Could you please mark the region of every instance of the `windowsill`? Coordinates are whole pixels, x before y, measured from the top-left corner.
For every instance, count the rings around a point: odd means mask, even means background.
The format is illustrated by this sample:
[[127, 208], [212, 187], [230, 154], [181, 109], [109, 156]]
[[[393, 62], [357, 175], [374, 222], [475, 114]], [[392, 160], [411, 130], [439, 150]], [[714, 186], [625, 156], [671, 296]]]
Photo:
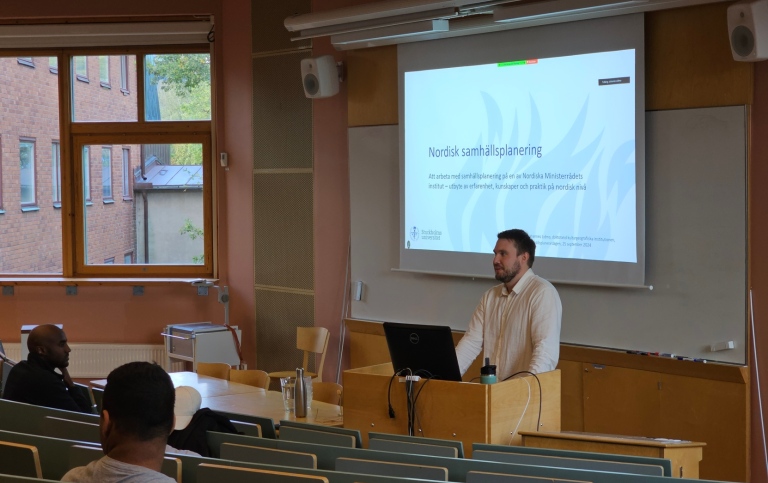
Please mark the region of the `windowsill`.
[[54, 202], [53, 205], [54, 209], [61, 209], [61, 203], [59, 202]]
[[109, 199], [107, 200], [103, 200], [103, 204], [114, 204], [114, 199]]
[[126, 89], [121, 88], [120, 90], [124, 96], [126, 96], [130, 95], [130, 91], [129, 91]]
[[49, 72], [52, 74], [56, 74], [57, 76], [58, 72], [58, 69], [56, 68], [49, 68]]
[[100, 86], [104, 88], [111, 89], [111, 84], [103, 82], [100, 82]]
[[90, 83], [88, 78], [77, 74], [76, 79], [79, 81], [87, 83]]
[[131, 197], [123, 197], [123, 201], [126, 202], [132, 202], [133, 200], [133, 198]]
[[86, 206], [92, 206], [93, 204], [93, 202], [89, 200], [85, 202]]
[[1, 209], [0, 210], [0, 214], [5, 214], [5, 210]]
[[35, 212], [40, 210], [39, 206], [24, 206], [26, 207], [22, 207], [21, 210], [23, 213], [28, 212]]
[[[93, 277], [75, 278], [58, 277], [54, 276], [32, 277], [29, 276], [25, 277], [0, 277], [0, 285], [8, 285], [19, 286], [26, 285], [43, 286], [47, 285], [68, 286], [103, 286], [107, 285], [120, 286], [153, 285], [174, 285], [178, 284], [190, 286], [192, 291], [192, 282], [200, 279], [200, 277], [192, 278], [119, 278], [97, 278]], [[218, 279], [207, 278], [213, 282], [218, 282]]]

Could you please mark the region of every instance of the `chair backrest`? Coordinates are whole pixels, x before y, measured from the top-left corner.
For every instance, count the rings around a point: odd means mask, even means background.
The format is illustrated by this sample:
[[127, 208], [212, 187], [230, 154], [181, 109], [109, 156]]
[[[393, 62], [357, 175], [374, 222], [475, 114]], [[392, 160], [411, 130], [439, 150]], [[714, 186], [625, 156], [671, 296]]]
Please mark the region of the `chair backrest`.
[[261, 426], [257, 424], [246, 422], [230, 420], [234, 427], [240, 432], [247, 436], [262, 437]]
[[466, 483], [589, 483], [582, 480], [572, 480], [556, 479], [541, 477], [494, 473], [470, 471], [466, 475]]
[[232, 483], [258, 483], [262, 482], [275, 483], [329, 483], [328, 478], [320, 476], [302, 474], [251, 468], [235, 467], [203, 463], [198, 466], [197, 473], [197, 478], [199, 483], [218, 483], [222, 481], [226, 481]]
[[340, 405], [342, 398], [343, 388], [340, 384], [331, 382], [313, 382], [312, 384], [313, 400], [338, 405]]
[[506, 463], [580, 469], [654, 476], [664, 476], [663, 468], [659, 465], [641, 464], [578, 458], [572, 458], [503, 452], [476, 450], [472, 455], [473, 459]]
[[97, 414], [95, 398], [89, 386], [79, 383], [74, 383], [76, 390], [80, 391], [85, 398], [90, 401], [91, 405], [91, 414]]
[[336, 460], [335, 471], [379, 475], [384, 475], [405, 478], [416, 478], [441, 481], [448, 481], [448, 472], [447, 468], [443, 467], [398, 463], [342, 457]]
[[[373, 432], [369, 432], [368, 435], [370, 448], [370, 442], [375, 439], [381, 439], [426, 445], [437, 446], [445, 446], [456, 449], [457, 456], [455, 457], [464, 458], [463, 444], [461, 441], [429, 438], [418, 436], [412, 436], [396, 434]], [[417, 451], [412, 454], [422, 454]]]
[[449, 457], [458, 458], [458, 451], [455, 447], [418, 443], [414, 443], [401, 441], [384, 439], [369, 439], [369, 449], [383, 451], [388, 451], [400, 453], [418, 454], [423, 455]]
[[197, 362], [196, 369], [198, 374], [222, 379], [229, 380], [231, 367], [227, 363], [209, 362]]
[[0, 473], [27, 477], [42, 478], [42, 473], [39, 455], [37, 448], [31, 445], [0, 441]]
[[297, 421], [291, 420], [280, 420], [280, 427], [283, 428], [290, 427], [315, 431], [349, 436], [353, 437], [355, 441], [354, 448], [362, 448], [362, 439], [360, 430], [356, 429], [322, 425]]
[[232, 421], [234, 420], [259, 425], [261, 432], [261, 436], [265, 438], [274, 439], [277, 437], [276, 430], [274, 422], [271, 418], [258, 416], [249, 415], [217, 410], [216, 412], [228, 418]]
[[297, 327], [297, 349], [304, 351], [303, 366], [306, 370], [308, 367], [310, 353], [321, 354], [320, 362], [317, 366], [317, 382], [322, 382], [322, 374], [330, 333], [325, 327]]
[[279, 437], [280, 440], [301, 442], [332, 446], [338, 446], [352, 448], [356, 447], [355, 437], [350, 435], [341, 434], [337, 434], [329, 432], [306, 429], [288, 426], [281, 426]]
[[98, 443], [100, 442], [100, 430], [98, 424], [72, 420], [51, 416], [45, 416], [44, 431], [45, 435], [56, 438]]
[[269, 389], [270, 381], [270, 377], [267, 372], [260, 370], [236, 370], [232, 369], [229, 374], [229, 380], [233, 382], [255, 386], [267, 390]]
[[223, 443], [220, 448], [220, 458], [227, 460], [242, 461], [256, 463], [312, 469], [317, 469], [317, 459], [316, 455], [309, 453], [251, 446], [228, 443]]

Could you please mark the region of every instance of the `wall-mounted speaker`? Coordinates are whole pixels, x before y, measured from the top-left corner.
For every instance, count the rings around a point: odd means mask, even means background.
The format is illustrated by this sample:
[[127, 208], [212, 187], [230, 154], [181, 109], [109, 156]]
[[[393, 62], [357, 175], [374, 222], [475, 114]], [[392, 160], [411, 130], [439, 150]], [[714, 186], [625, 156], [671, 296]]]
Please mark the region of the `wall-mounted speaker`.
[[315, 58], [301, 59], [301, 70], [305, 95], [308, 98], [323, 98], [335, 95], [339, 90], [339, 75], [336, 60], [330, 55], [325, 55]]
[[727, 20], [731, 49], [734, 60], [741, 61], [759, 61], [768, 59], [768, 0], [742, 0], [729, 6], [727, 10]]

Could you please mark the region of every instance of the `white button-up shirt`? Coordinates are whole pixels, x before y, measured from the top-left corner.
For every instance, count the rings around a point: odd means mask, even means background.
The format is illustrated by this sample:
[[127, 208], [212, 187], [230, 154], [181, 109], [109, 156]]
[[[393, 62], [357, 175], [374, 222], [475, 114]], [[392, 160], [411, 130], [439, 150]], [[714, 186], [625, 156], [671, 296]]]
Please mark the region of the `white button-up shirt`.
[[467, 331], [456, 348], [461, 373], [464, 374], [480, 352], [497, 366], [497, 379], [501, 381], [520, 371], [539, 373], [554, 370], [558, 362], [562, 311], [559, 295], [551, 283], [536, 275], [529, 268], [509, 293], [504, 284], [497, 285], [484, 294], [473, 315]]

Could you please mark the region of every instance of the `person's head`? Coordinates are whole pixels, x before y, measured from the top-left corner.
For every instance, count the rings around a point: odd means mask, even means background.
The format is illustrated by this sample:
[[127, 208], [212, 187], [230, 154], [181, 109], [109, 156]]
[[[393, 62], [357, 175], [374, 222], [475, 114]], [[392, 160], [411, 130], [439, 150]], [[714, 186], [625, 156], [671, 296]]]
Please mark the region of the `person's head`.
[[535, 243], [525, 231], [518, 229], [513, 229], [500, 232], [497, 236], [498, 238], [494, 251], [493, 263], [495, 274], [495, 278], [505, 284], [519, 279], [533, 264], [535, 256]]
[[202, 401], [201, 395], [194, 387], [188, 386], [178, 386], [175, 391], [175, 404], [174, 409], [175, 421], [174, 430], [182, 430], [186, 428], [191, 421], [195, 413], [200, 409]]
[[160, 440], [165, 441], [173, 428], [175, 395], [173, 384], [169, 375], [158, 364], [146, 362], [131, 362], [116, 368], [109, 374], [103, 396], [101, 420], [101, 438], [104, 451], [107, 455], [113, 446], [124, 440], [136, 440], [141, 441]]
[[41, 357], [55, 368], [63, 368], [69, 366], [69, 354], [71, 350], [67, 342], [67, 337], [63, 330], [52, 324], [36, 326], [30, 333], [27, 340], [27, 346], [30, 354], [35, 354]]

